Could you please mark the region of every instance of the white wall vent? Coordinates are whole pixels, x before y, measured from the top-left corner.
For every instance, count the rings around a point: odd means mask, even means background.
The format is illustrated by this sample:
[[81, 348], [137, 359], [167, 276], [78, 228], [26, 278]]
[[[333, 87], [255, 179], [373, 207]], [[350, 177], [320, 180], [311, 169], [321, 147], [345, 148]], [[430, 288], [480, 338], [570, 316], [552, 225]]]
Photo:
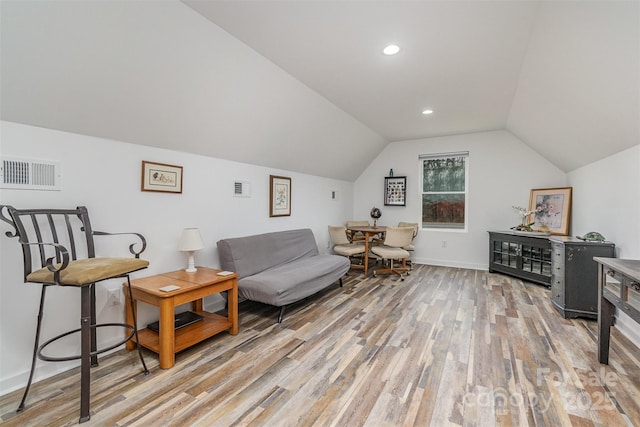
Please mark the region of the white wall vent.
[[46, 190], [60, 190], [60, 182], [61, 180], [59, 162], [55, 161], [19, 158], [7, 157], [2, 157], [0, 165], [0, 188], [11, 189]]
[[234, 184], [234, 197], [249, 197], [251, 196], [250, 191], [250, 183], [248, 182], [235, 181]]

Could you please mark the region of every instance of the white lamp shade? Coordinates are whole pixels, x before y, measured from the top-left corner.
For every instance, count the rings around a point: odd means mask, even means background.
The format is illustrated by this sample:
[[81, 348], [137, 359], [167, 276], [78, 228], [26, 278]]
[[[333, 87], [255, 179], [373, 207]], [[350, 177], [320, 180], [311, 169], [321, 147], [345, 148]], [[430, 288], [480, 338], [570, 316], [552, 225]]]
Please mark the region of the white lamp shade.
[[179, 251], [195, 251], [200, 250], [204, 248], [204, 243], [198, 228], [187, 228], [183, 230], [179, 243], [178, 248]]

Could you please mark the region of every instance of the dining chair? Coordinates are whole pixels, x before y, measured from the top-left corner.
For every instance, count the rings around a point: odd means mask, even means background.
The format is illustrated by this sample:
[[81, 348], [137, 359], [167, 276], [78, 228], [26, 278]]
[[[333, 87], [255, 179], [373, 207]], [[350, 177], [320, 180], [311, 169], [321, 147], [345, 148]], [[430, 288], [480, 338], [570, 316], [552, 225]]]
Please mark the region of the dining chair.
[[[129, 274], [147, 267], [149, 262], [138, 257], [146, 249], [146, 242], [143, 236], [137, 233], [110, 233], [92, 230], [87, 208], [82, 206], [75, 209], [17, 209], [8, 205], [0, 205], [0, 219], [12, 226], [13, 230], [5, 233], [10, 238], [16, 237], [22, 249], [24, 282], [40, 284], [41, 290], [31, 367], [27, 384], [17, 412], [23, 411], [33, 378], [37, 358], [45, 361], [60, 362], [80, 359], [80, 423], [90, 420], [90, 367], [98, 365], [98, 355], [120, 346], [135, 336], [140, 360], [144, 373], [149, 374], [138, 342], [136, 314], [132, 312], [133, 324], [121, 323], [96, 323], [95, 283], [114, 278], [126, 278], [130, 296], [132, 295]], [[56, 336], [41, 344], [41, 330], [44, 319], [46, 289], [53, 285], [80, 288], [80, 327]], [[119, 235], [132, 234], [137, 242], [128, 246], [133, 258], [114, 258], [96, 257], [94, 237]], [[80, 334], [80, 355], [56, 356], [44, 353], [47, 347], [60, 339], [76, 333]], [[97, 349], [96, 329], [102, 327], [121, 327], [126, 331], [124, 339], [103, 348]], [[131, 307], [135, 306], [131, 300]]]
[[[347, 257], [351, 263], [351, 268], [358, 269], [365, 269], [362, 261], [365, 251], [365, 247], [364, 243], [355, 243], [350, 241], [345, 226], [328, 226], [330, 238], [333, 245], [333, 253]], [[355, 258], [360, 258], [360, 263], [356, 264], [353, 262]]]
[[410, 244], [402, 248], [410, 252], [410, 257], [406, 261], [410, 269], [414, 268], [413, 267], [413, 262], [411, 257], [415, 250], [414, 241], [418, 233], [419, 227], [419, 223], [403, 222], [399, 222], [397, 227], [413, 227], [413, 236]]
[[[389, 264], [388, 268], [379, 269], [373, 271], [373, 278], [378, 274], [385, 273], [397, 274], [403, 282], [404, 280], [404, 273], [409, 274], [409, 270], [405, 262], [409, 258], [410, 254], [404, 247], [411, 243], [413, 232], [413, 227], [387, 227], [383, 244], [371, 247], [370, 251], [381, 258]], [[401, 262], [401, 267], [396, 267], [395, 262]]]

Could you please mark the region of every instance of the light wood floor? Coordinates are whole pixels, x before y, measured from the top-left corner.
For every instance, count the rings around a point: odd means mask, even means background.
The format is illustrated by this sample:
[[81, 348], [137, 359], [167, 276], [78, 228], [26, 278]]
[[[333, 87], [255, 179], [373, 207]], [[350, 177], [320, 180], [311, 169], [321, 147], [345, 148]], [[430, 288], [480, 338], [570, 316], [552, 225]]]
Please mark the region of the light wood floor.
[[[120, 351], [103, 359], [92, 372], [92, 419], [83, 425], [190, 426], [446, 426], [623, 426], [640, 425], [640, 351], [613, 328], [610, 365], [599, 365], [596, 356], [596, 321], [562, 319], [552, 308], [547, 288], [488, 272], [419, 265], [404, 282], [389, 277], [367, 278], [357, 271], [347, 276], [342, 289], [336, 285], [289, 309], [282, 324], [276, 324], [277, 309], [245, 301], [240, 307], [241, 332], [236, 336], [223, 333], [178, 355], [176, 367], [161, 371], [154, 353], [145, 353], [152, 374], [143, 377], [136, 354]], [[78, 422], [79, 389], [77, 369], [33, 385], [24, 413], [15, 414], [21, 391], [0, 397], [0, 418], [7, 426], [48, 425], [53, 426], [72, 425]]]

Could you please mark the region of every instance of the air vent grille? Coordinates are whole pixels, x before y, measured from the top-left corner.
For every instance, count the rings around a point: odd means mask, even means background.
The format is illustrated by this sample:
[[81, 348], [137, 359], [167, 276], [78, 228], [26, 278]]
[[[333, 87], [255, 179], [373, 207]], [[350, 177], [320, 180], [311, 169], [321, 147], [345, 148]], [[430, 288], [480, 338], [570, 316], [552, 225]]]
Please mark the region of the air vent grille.
[[250, 197], [250, 183], [246, 182], [236, 181], [234, 183], [234, 197]]
[[60, 184], [59, 163], [54, 161], [30, 159], [25, 159], [4, 157], [1, 159], [0, 178], [0, 187], [8, 189], [52, 190], [60, 190]]

